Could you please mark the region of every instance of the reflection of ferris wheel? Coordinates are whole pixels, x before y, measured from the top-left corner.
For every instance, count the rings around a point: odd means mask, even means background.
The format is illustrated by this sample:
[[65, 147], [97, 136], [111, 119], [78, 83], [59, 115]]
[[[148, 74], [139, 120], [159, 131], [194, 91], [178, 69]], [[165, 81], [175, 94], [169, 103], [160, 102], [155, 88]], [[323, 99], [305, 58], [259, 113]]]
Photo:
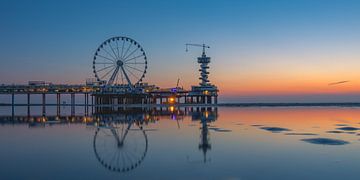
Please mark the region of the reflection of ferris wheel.
[[112, 171], [122, 172], [126, 172], [132, 170], [138, 166], [142, 162], [146, 155], [148, 146], [148, 142], [146, 134], [144, 130], [132, 122], [126, 123], [115, 123], [111, 122], [104, 126], [99, 127], [96, 132], [94, 138], [93, 144], [94, 150], [96, 157], [101, 164], [108, 169]]
[[128, 84], [131, 88], [133, 84], [141, 82], [145, 76], [147, 67], [147, 58], [145, 52], [141, 46], [134, 40], [130, 38], [126, 37], [114, 37], [105, 41], [99, 46], [94, 55], [93, 62], [93, 71], [98, 82], [105, 82], [109, 85], [120, 84]]

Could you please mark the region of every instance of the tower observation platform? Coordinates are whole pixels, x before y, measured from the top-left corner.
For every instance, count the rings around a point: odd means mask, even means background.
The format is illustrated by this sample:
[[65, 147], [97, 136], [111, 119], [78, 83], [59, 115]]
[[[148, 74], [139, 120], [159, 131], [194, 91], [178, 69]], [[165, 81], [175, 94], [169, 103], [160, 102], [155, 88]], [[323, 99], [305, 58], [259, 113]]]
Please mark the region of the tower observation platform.
[[[217, 104], [218, 88], [209, 82], [209, 68], [210, 58], [206, 54], [205, 49], [210, 48], [204, 44], [186, 44], [186, 49], [188, 46], [203, 47], [202, 55], [196, 59], [200, 66], [200, 70], [199, 85], [193, 85], [189, 91], [179, 86], [168, 88], [161, 88], [155, 85], [147, 84], [144, 80], [148, 66], [148, 60], [145, 51], [141, 45], [133, 39], [126, 37], [119, 36], [110, 38], [104, 41], [95, 51], [92, 64], [92, 70], [94, 74], [94, 78], [81, 85], [55, 84], [42, 81], [31, 81], [26, 85], [4, 85], [0, 85], [0, 95], [11, 95], [11, 102], [0, 102], [0, 105], [25, 105], [30, 106], [30, 96], [34, 94], [42, 94], [42, 103], [36, 105], [47, 106], [46, 97], [52, 95], [56, 96], [56, 104], [51, 105], [61, 106], [61, 96], [67, 94], [71, 95], [71, 106], [81, 105], [75, 103], [75, 95], [83, 94], [85, 98], [83, 106], [110, 105], [146, 104], [149, 105], [194, 105], [198, 104], [202, 105], [206, 104], [211, 105]], [[21, 104], [16, 104], [14, 99], [17, 94], [23, 94], [27, 95], [27, 103]]]

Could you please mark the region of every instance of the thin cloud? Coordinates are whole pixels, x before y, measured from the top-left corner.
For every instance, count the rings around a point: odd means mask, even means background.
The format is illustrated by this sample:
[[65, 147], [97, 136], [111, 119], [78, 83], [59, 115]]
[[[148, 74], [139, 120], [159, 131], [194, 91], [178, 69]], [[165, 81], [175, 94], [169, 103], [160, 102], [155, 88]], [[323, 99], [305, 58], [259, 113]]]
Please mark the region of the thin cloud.
[[331, 83], [327, 84], [330, 86], [332, 85], [335, 85], [351, 82], [349, 81], [340, 81]]

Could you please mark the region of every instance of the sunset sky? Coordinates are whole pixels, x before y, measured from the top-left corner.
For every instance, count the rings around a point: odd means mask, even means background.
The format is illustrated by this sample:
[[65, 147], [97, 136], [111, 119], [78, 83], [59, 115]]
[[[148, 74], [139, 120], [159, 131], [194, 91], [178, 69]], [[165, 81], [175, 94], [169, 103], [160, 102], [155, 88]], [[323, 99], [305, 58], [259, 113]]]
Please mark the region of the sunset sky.
[[24, 1], [2, 0], [0, 4], [0, 84], [25, 83], [30, 80], [44, 80], [56, 83], [70, 83], [75, 84], [84, 83], [87, 78], [94, 76], [92, 72], [92, 58], [97, 47], [106, 39], [113, 36], [128, 36], [139, 42], [147, 53], [149, 66], [145, 81], [163, 87], [171, 87], [176, 85], [176, 80], [180, 78], [180, 84], [186, 88], [198, 83], [199, 67], [195, 58], [201, 54], [201, 49], [191, 47], [189, 52], [185, 52], [185, 43], [206, 43], [211, 47], [207, 53], [212, 59], [210, 66], [210, 81], [219, 87], [222, 101], [227, 102], [331, 102], [360, 101], [360, 1], [354, 0], [273, 0], [195, 1], [189, 0], [175, 1], [171, 0], [137, 1], [132, 0], [100, 1]]

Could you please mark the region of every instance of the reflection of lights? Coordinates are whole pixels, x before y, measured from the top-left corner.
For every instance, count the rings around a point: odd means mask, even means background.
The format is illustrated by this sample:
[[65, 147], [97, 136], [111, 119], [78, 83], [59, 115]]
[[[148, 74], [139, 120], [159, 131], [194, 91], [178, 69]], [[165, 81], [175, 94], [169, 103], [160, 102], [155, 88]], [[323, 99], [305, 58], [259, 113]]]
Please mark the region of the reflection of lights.
[[205, 111], [205, 116], [207, 119], [209, 115], [208, 111]]
[[42, 117], [40, 121], [42, 122], [46, 122], [46, 118], [44, 117]]
[[88, 117], [84, 116], [86, 117], [83, 117], [83, 123], [85, 123], [92, 122], [92, 118]]
[[175, 108], [173, 107], [175, 106], [170, 106], [170, 111], [173, 112]]

